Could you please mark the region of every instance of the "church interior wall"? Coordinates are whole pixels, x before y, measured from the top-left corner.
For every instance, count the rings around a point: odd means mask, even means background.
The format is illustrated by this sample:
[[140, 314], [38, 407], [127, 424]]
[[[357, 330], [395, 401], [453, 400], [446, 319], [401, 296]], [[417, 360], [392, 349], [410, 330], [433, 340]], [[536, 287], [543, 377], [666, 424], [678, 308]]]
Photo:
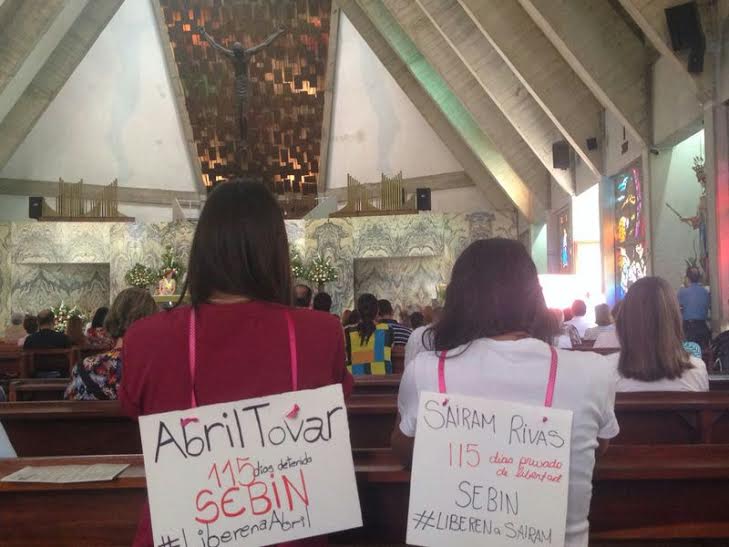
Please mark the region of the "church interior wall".
[[[196, 223], [192, 220], [155, 223], [122, 223], [10, 222], [0, 223], [0, 324], [8, 321], [11, 311], [35, 312], [44, 307], [58, 305], [63, 298], [67, 304], [91, 308], [107, 302], [126, 286], [124, 275], [136, 263], [157, 267], [166, 247], [172, 247], [182, 262], [187, 262]], [[473, 240], [493, 236], [516, 238], [516, 218], [513, 211], [483, 211], [464, 214], [427, 213], [411, 215], [285, 221], [290, 245], [309, 260], [318, 255], [332, 259], [340, 278], [325, 287], [333, 296], [335, 310], [340, 311], [354, 304], [355, 291], [354, 264], [357, 259], [424, 258], [425, 262], [409, 261], [408, 276], [367, 276], [366, 287], [384, 297], [395, 296], [397, 305], [415, 305], [424, 302], [405, 302], [405, 298], [436, 297], [436, 283], [447, 282], [453, 263], [462, 250]], [[84, 301], [80, 301], [80, 287], [92, 288]], [[419, 291], [403, 290], [402, 285], [404, 279]]]
[[680, 71], [672, 61], [665, 57], [660, 57], [653, 66], [652, 71], [653, 82], [652, 87], [652, 100], [653, 140], [658, 148], [678, 143], [697, 131], [702, 126], [703, 118], [703, 109], [697, 99], [694, 87], [690, 80], [690, 76], [684, 71]]
[[83, 178], [87, 183], [106, 184], [117, 178], [121, 186], [190, 191], [197, 189], [176, 109], [175, 99], [163, 57], [163, 52], [150, 1], [124, 2], [77, 68], [0, 173], [0, 177], [10, 178], [55, 181], [60, 177], [73, 182]]
[[[402, 171], [405, 178], [460, 171], [461, 166], [362, 38], [347, 17], [342, 12], [340, 20], [327, 186], [333, 188], [346, 186], [348, 173], [362, 182], [378, 182], [382, 173], [392, 175]], [[449, 196], [443, 196], [440, 201], [446, 201]]]

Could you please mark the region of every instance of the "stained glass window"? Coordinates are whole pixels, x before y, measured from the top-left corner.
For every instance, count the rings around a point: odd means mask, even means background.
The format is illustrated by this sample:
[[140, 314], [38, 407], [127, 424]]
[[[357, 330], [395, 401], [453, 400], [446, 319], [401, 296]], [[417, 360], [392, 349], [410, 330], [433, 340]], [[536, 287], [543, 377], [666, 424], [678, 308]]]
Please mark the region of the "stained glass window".
[[643, 206], [642, 176], [640, 168], [637, 164], [628, 168], [623, 172], [611, 178], [615, 197], [615, 236], [614, 240], [615, 266], [615, 278], [616, 282], [615, 295], [617, 300], [622, 299], [631, 285], [639, 279], [647, 275], [647, 262]]
[[558, 212], [559, 255], [559, 273], [573, 273], [573, 250], [571, 209], [567, 207]]

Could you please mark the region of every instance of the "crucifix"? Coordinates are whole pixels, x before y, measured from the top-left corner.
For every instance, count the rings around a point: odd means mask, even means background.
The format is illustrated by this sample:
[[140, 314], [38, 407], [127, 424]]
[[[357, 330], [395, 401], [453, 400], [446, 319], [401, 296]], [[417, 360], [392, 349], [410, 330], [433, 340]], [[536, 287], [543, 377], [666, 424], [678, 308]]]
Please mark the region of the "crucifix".
[[234, 70], [235, 82], [236, 115], [242, 141], [247, 147], [247, 118], [249, 102], [249, 63], [252, 56], [272, 44], [276, 39], [287, 31], [286, 25], [280, 25], [277, 30], [266, 38], [262, 43], [247, 49], [239, 42], [235, 41], [229, 49], [217, 43], [206, 31], [201, 25], [198, 30], [203, 38], [216, 50], [232, 62]]

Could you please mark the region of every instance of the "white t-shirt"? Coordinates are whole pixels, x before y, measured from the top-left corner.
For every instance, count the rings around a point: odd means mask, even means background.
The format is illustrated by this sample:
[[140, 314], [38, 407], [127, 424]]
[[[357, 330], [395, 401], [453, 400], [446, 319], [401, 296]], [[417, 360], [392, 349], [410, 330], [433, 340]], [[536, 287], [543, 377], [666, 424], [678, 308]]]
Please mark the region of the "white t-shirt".
[[585, 316], [577, 316], [572, 319], [564, 323], [574, 325], [578, 331], [580, 338], [584, 338], [587, 329], [597, 326], [593, 322], [589, 321]]
[[[592, 490], [592, 477], [598, 438], [611, 439], [620, 432], [614, 412], [615, 394], [614, 367], [600, 354], [558, 350], [558, 371], [553, 402], [554, 408], [573, 410], [566, 545], [570, 547], [583, 547], [588, 545], [589, 524], [587, 520]], [[449, 392], [499, 400], [506, 400], [539, 406], [543, 405], [550, 366], [550, 350], [547, 344], [535, 339], [525, 339], [517, 341], [500, 341], [481, 339], [476, 341], [463, 353], [447, 360], [445, 370], [446, 382]], [[400, 431], [411, 438], [415, 435], [420, 391], [438, 391], [438, 357], [432, 352], [422, 352], [405, 370], [398, 395], [398, 408], [401, 416]], [[463, 348], [457, 348], [450, 353], [458, 354]]]
[[584, 334], [583, 340], [596, 340], [601, 334], [610, 333], [610, 332], [615, 333], [615, 324], [603, 326], [597, 326], [589, 328], [585, 331], [585, 336]]
[[415, 358], [419, 354], [425, 351], [432, 350], [433, 346], [432, 341], [432, 331], [430, 331], [430, 335], [425, 337], [428, 344], [428, 348], [423, 342], [423, 335], [431, 326], [422, 326], [415, 329], [411, 334], [405, 348], [404, 365], [405, 369]]
[[707, 369], [704, 361], [690, 355], [690, 361], [694, 368], [684, 372], [681, 377], [673, 380], [663, 379], [651, 382], [647, 382], [629, 378], [625, 378], [620, 375], [617, 369], [620, 354], [616, 353], [608, 356], [614, 367], [616, 382], [616, 392], [623, 392], [671, 391], [692, 391], [696, 392], [709, 391], [709, 379]]
[[13, 458], [18, 457], [1, 423], [0, 424], [0, 458]]
[[600, 333], [597, 337], [593, 346], [593, 348], [620, 348], [621, 346], [615, 330], [613, 329], [612, 331], [608, 331]]

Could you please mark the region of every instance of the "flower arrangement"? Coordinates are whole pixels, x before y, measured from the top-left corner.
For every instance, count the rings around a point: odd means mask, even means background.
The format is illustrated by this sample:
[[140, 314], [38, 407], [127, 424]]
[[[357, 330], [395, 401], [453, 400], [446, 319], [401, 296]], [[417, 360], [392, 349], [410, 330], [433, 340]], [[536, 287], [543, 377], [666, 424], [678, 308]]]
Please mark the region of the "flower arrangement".
[[147, 288], [150, 286], [155, 284], [157, 280], [157, 274], [153, 269], [137, 262], [125, 275], [125, 281], [127, 285], [142, 288]]
[[322, 285], [327, 282], [334, 281], [339, 277], [329, 258], [325, 258], [319, 255], [313, 259], [306, 273], [306, 279], [318, 285]]
[[162, 264], [158, 272], [157, 279], [165, 278], [167, 275], [172, 274], [171, 279], [180, 279], [184, 274], [184, 268], [180, 262], [176, 254], [171, 246], [166, 246], [162, 256]]
[[305, 279], [307, 272], [302, 259], [300, 255], [295, 249], [290, 252], [290, 266], [293, 279]]
[[87, 319], [85, 315], [76, 305], [70, 308], [62, 301], [59, 306], [50, 308], [55, 318], [55, 330], [59, 332], [65, 332], [68, 319], [72, 317], [79, 317], [83, 320]]

